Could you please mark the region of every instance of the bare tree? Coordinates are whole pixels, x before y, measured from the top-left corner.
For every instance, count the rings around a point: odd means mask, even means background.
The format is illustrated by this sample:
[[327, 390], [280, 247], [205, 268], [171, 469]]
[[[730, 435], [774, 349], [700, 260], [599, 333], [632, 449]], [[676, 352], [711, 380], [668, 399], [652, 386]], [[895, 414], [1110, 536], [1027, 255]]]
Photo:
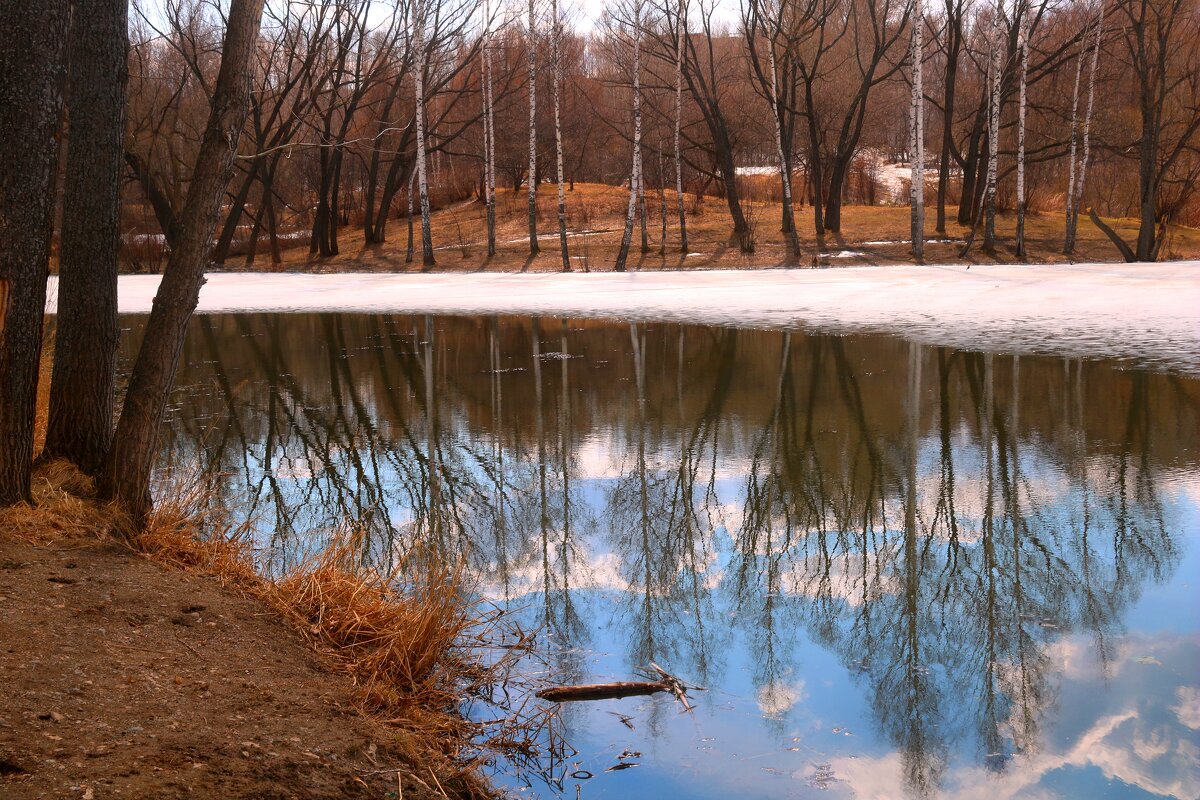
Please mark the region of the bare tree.
[[1026, 123], [1029, 31], [1028, 16], [1023, 5], [1017, 9], [1019, 30], [1019, 72], [1018, 79], [1019, 87], [1018, 110], [1017, 154], [1016, 200], [1017, 208], [1016, 241], [1016, 256], [1023, 259], [1026, 255], [1025, 240], [1026, 199], [1025, 174]]
[[188, 322], [197, 304], [222, 196], [231, 174], [237, 143], [248, 113], [248, 62], [255, 48], [264, 0], [230, 0], [220, 68], [213, 90], [209, 116], [180, 218], [180, 238], [169, 259], [145, 329], [145, 336], [134, 365], [113, 443], [105, 459], [100, 478], [100, 493], [123, 504], [139, 528], [150, 508], [149, 480], [155, 457], [158, 431], [174, 381]]
[[429, 188], [427, 174], [425, 110], [425, 81], [429, 63], [428, 52], [424, 41], [425, 9], [423, 0], [413, 0], [412, 5], [412, 27], [415, 51], [418, 63], [414, 73], [416, 140], [416, 161], [421, 217], [423, 257], [423, 266], [427, 269], [435, 265], [431, 231]]
[[485, 178], [485, 190], [487, 237], [487, 251], [489, 258], [496, 255], [495, 206], [495, 122], [493, 88], [492, 41], [492, 21], [490, 0], [485, 0], [484, 8], [485, 22], [483, 49], [484, 118]]
[[990, 40], [990, 60], [988, 147], [987, 177], [985, 188], [985, 218], [983, 248], [989, 252], [994, 251], [996, 238], [995, 227], [999, 145], [1001, 90], [1003, 75], [1002, 53], [1003, 47], [1001, 32], [1002, 9], [998, 0], [993, 19]]
[[[1076, 236], [1080, 204], [1084, 195], [1087, 171], [1091, 156], [1090, 143], [1090, 136], [1094, 102], [1096, 74], [1100, 49], [1103, 36], [1104, 10], [1103, 0], [1101, 1], [1095, 26], [1095, 36], [1092, 52], [1088, 83], [1088, 94], [1081, 135], [1082, 141], [1082, 158], [1077, 164], [1071, 159], [1076, 173], [1072, 178], [1072, 191], [1068, 198], [1064, 242], [1064, 254], [1071, 254], [1075, 251]], [[1082, 52], [1079, 60], [1082, 62]]]
[[54, 207], [52, 180], [57, 168], [59, 119], [62, 105], [61, 86], [70, 7], [66, 0], [40, 0], [31, 6], [15, 2], [0, 3], [0, 140], [5, 144], [0, 150], [0, 444], [0, 507], [29, 500], [35, 410], [49, 252], [51, 217]]
[[561, 47], [562, 33], [559, 13], [558, 0], [551, 0], [551, 35], [554, 127], [556, 155], [557, 205], [559, 236], [563, 271], [567, 272], [571, 270], [567, 239], [563, 159], [563, 144], [561, 120], [561, 88], [563, 77], [561, 58]]
[[624, 230], [614, 270], [618, 272], [626, 272], [626, 264], [633, 233], [634, 220], [640, 194], [641, 174], [641, 141], [642, 129], [640, 77], [641, 67], [641, 32], [642, 0], [634, 0], [632, 8], [633, 15], [631, 35], [632, 53], [631, 81], [632, 87], [632, 112], [634, 126], [632, 160], [630, 175], [630, 193]]
[[682, 65], [683, 51], [682, 39], [686, 30], [686, 20], [688, 11], [687, 0], [679, 0], [674, 24], [675, 46], [675, 75], [674, 92], [675, 96], [674, 119], [674, 153], [678, 215], [680, 234], [680, 252], [684, 254], [688, 252], [687, 230], [683, 191], [683, 164], [681, 144], [682, 107], [683, 99], [683, 69]]
[[910, 111], [910, 144], [911, 172], [910, 195], [912, 252], [917, 262], [923, 261], [924, 243], [924, 101], [922, 76], [923, 54], [923, 32], [924, 24], [922, 0], [914, 0], [911, 40], [912, 84]]
[[[792, 256], [798, 260], [802, 252], [794, 218], [792, 184], [792, 155], [796, 113], [794, 106], [795, 94], [794, 55], [799, 44], [809, 33], [806, 23], [812, 4], [781, 2], [772, 4], [773, 0], [752, 0], [744, 11], [743, 20], [752, 67], [762, 86], [771, 109], [782, 196], [782, 215], [781, 228], [788, 239]], [[756, 44], [759, 28], [763, 28], [766, 36], [767, 63], [762, 65]], [[782, 91], [777, 50], [782, 50], [785, 67], [789, 67]]]
[[538, 255], [539, 249], [537, 234], [537, 196], [538, 182], [537, 159], [536, 90], [537, 64], [535, 0], [528, 0], [527, 50], [528, 68], [529, 147], [528, 190], [528, 201], [530, 253], [531, 257]]

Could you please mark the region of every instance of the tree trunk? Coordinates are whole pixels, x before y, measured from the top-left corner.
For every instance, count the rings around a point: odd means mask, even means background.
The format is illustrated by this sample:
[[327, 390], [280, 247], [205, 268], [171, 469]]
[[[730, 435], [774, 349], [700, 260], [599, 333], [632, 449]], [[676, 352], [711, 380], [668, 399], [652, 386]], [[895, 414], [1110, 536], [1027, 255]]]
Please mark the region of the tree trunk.
[[68, 32], [69, 6], [67, 0], [39, 0], [33, 9], [20, 2], [5, 2], [0, 8], [0, 142], [5, 143], [0, 150], [0, 444], [0, 507], [30, 500], [30, 474], [52, 215], [54, 208], [53, 180], [57, 170], [62, 93], [63, 57]]
[[674, 144], [678, 219], [680, 231], [680, 252], [686, 255], [688, 251], [686, 216], [683, 193], [683, 165], [681, 143], [682, 95], [683, 77], [682, 69], [683, 49], [683, 36], [686, 29], [686, 0], [679, 0], [675, 34], [676, 38], [675, 87]]
[[961, 12], [956, 15], [954, 6], [947, 4], [947, 60], [944, 78], [942, 133], [937, 194], [936, 233], [944, 235], [946, 231], [946, 196], [948, 189], [956, 91], [957, 70], [962, 39], [961, 20]]
[[1073, 205], [1067, 220], [1064, 252], [1074, 253], [1080, 205], [1083, 203], [1086, 180], [1086, 175], [1090, 159], [1090, 130], [1094, 104], [1095, 82], [1099, 51], [1103, 33], [1104, 9], [1103, 2], [1099, 10], [1096, 25], [1096, 36], [1092, 54], [1088, 83], [1088, 94], [1082, 132], [1082, 158], [1077, 167]]
[[487, 229], [487, 253], [489, 258], [496, 255], [495, 204], [495, 129], [491, 45], [491, 9], [490, 2], [485, 2], [485, 16], [486, 22], [485, 41], [483, 46], [484, 86], [485, 172], [486, 217]]
[[783, 144], [783, 128], [782, 117], [784, 109], [778, 95], [777, 61], [775, 53], [774, 30], [771, 35], [767, 42], [769, 61], [771, 96], [770, 101], [775, 130], [776, 148], [779, 163], [782, 197], [782, 230], [788, 235], [792, 256], [798, 260], [801, 255], [799, 238], [794, 219], [792, 195], [790, 160]]
[[1016, 256], [1023, 259], [1026, 255], [1025, 236], [1026, 201], [1025, 194], [1025, 147], [1028, 61], [1028, 44], [1029, 28], [1024, 11], [1019, 11], [1021, 18], [1018, 23], [1020, 27], [1019, 38], [1019, 80], [1017, 166], [1017, 195]]
[[618, 272], [626, 271], [627, 256], [631, 242], [639, 194], [641, 157], [641, 151], [640, 66], [640, 48], [641, 0], [635, 0], [633, 26], [632, 98], [634, 129], [632, 163], [630, 182], [630, 193], [624, 230], [614, 270]]
[[567, 239], [563, 158], [563, 148], [560, 113], [561, 109], [560, 93], [563, 74], [561, 63], [561, 29], [557, 0], [552, 0], [551, 36], [552, 56], [554, 129], [556, 153], [557, 201], [559, 238], [563, 272], [571, 271]]
[[537, 157], [536, 100], [536, 39], [535, 0], [529, 0], [528, 7], [527, 54], [528, 62], [529, 150], [528, 195], [528, 225], [531, 257], [537, 256], [539, 252], [537, 232], [537, 190], [538, 186]]
[[989, 252], [994, 251], [996, 238], [995, 229], [999, 127], [1002, 75], [1002, 43], [1000, 33], [1001, 8], [997, 7], [992, 30], [992, 50], [991, 65], [992, 81], [990, 85], [989, 123], [988, 136], [988, 159], [985, 195], [985, 222], [983, 248]]
[[1071, 255], [1073, 244], [1069, 232], [1074, 228], [1073, 217], [1078, 207], [1076, 201], [1077, 159], [1078, 105], [1080, 84], [1082, 73], [1082, 67], [1086, 52], [1086, 36], [1084, 40], [1081, 44], [1079, 55], [1076, 61], [1076, 72], [1072, 100], [1071, 123], [1068, 168], [1068, 189], [1066, 198], [1065, 221], [1065, 232], [1063, 254]]
[[921, 0], [914, 0], [911, 49], [912, 69], [912, 86], [910, 112], [910, 146], [911, 170], [910, 193], [912, 254], [918, 263], [923, 262], [924, 240], [924, 111], [922, 71], [923, 53], [923, 14]]
[[255, 49], [264, 0], [232, 0], [229, 8], [220, 69], [213, 90], [210, 113], [180, 218], [181, 230], [180, 244], [172, 251], [145, 329], [145, 336], [132, 372], [113, 444], [105, 458], [100, 481], [101, 495], [120, 502], [130, 512], [134, 526], [141, 527], [150, 508], [149, 480], [155, 458], [158, 432], [174, 380], [189, 321], [197, 303], [222, 197], [231, 175], [237, 142], [246, 119], [249, 96], [248, 60]]
[[413, 3], [413, 10], [415, 47], [418, 61], [414, 79], [415, 91], [415, 106], [417, 177], [419, 191], [421, 218], [423, 258], [423, 268], [428, 269], [435, 265], [435, 260], [432, 243], [430, 215], [431, 211], [427, 177], [425, 119], [425, 74], [428, 61], [423, 40], [424, 8], [420, 3]]
[[117, 312], [117, 283], [126, 78], [127, 74], [127, 0], [99, 0], [75, 5], [69, 36], [68, 112], [70, 121], [59, 262], [58, 310], [47, 436], [43, 458], [66, 458], [90, 475], [98, 471], [112, 439], [116, 359], [119, 335]]

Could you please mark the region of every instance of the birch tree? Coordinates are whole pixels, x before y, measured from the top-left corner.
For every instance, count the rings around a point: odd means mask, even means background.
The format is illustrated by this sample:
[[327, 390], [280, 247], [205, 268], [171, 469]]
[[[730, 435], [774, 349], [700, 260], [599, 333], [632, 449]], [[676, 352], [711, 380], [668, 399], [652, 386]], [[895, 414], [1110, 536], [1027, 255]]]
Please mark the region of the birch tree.
[[911, 171], [910, 194], [912, 253], [917, 262], [923, 261], [924, 237], [924, 107], [922, 73], [923, 51], [923, 30], [924, 26], [922, 0], [914, 0], [911, 44], [912, 78], [910, 114], [910, 143]]
[[484, 107], [485, 192], [487, 235], [487, 255], [492, 258], [496, 253], [495, 208], [495, 127], [492, 60], [491, 5], [490, 0], [485, 0], [484, 6], [485, 22], [484, 40], [482, 50], [483, 59]]
[[537, 141], [536, 118], [536, 31], [535, 0], [529, 0], [528, 5], [527, 53], [528, 65], [529, 152], [528, 183], [528, 225], [531, 257], [538, 255], [539, 249], [537, 234]]
[[1084, 195], [1087, 171], [1090, 159], [1090, 132], [1093, 110], [1096, 74], [1100, 47], [1102, 40], [1105, 9], [1101, 1], [1095, 28], [1095, 39], [1092, 49], [1088, 85], [1088, 94], [1081, 136], [1082, 140], [1082, 157], [1076, 166], [1077, 176], [1073, 181], [1073, 190], [1069, 211], [1067, 215], [1064, 242], [1064, 254], [1073, 254], [1075, 247], [1079, 210]]
[[1003, 48], [1001, 34], [1002, 8], [998, 1], [992, 25], [991, 40], [989, 119], [988, 128], [988, 158], [985, 194], [985, 222], [983, 248], [990, 253], [995, 249], [995, 228], [999, 127], [1002, 75], [1002, 54]]
[[424, 43], [423, 28], [425, 23], [423, 2], [413, 1], [412, 6], [412, 34], [417, 62], [414, 74], [416, 144], [416, 170], [418, 186], [422, 228], [423, 266], [427, 269], [435, 265], [431, 231], [429, 190], [427, 176], [425, 113], [425, 82], [428, 66], [428, 54]]
[[674, 144], [675, 175], [680, 236], [680, 253], [687, 254], [688, 248], [686, 216], [683, 193], [683, 164], [681, 142], [683, 81], [683, 47], [682, 40], [686, 30], [687, 0], [679, 0], [675, 22], [675, 71]]
[[1087, 36], [1081, 38], [1079, 54], [1076, 60], [1076, 67], [1072, 99], [1071, 122], [1069, 141], [1068, 182], [1065, 217], [1065, 229], [1068, 233], [1064, 241], [1064, 254], [1070, 254], [1072, 250], [1069, 232], [1075, 227], [1073, 217], [1077, 209], [1076, 197], [1077, 165], [1077, 145], [1079, 126], [1078, 116], [1079, 96], [1083, 63], [1087, 49]]
[[632, 36], [632, 67], [631, 71], [632, 93], [632, 108], [634, 127], [632, 162], [630, 177], [630, 192], [625, 225], [620, 247], [614, 269], [619, 272], [626, 271], [627, 256], [632, 239], [634, 223], [640, 194], [641, 174], [641, 144], [642, 124], [640, 98], [640, 44], [642, 0], [635, 0], [633, 5]]
[[561, 122], [561, 101], [560, 97], [563, 74], [561, 59], [561, 21], [559, 17], [558, 0], [551, 0], [551, 42], [553, 69], [553, 103], [556, 158], [557, 196], [557, 209], [560, 247], [563, 272], [570, 272], [570, 261], [567, 240], [563, 159], [563, 146]]
[[[799, 238], [794, 219], [791, 173], [790, 147], [784, 147], [784, 116], [787, 112], [785, 102], [780, 93], [779, 74], [776, 51], [784, 23], [784, 15], [789, 5], [786, 1], [780, 3], [777, 10], [773, 9], [771, 14], [766, 13], [765, 4], [753, 3], [751, 7], [751, 20], [757, 20], [760, 16], [767, 27], [768, 88], [774, 132], [776, 156], [778, 160], [783, 206], [782, 230], [787, 235], [793, 257], [799, 259], [801, 251]], [[749, 46], [755, 46], [752, 40]]]
[[1025, 172], [1026, 121], [1029, 29], [1027, 8], [1022, 8], [1017, 11], [1019, 18], [1019, 34], [1018, 49], [1019, 53], [1017, 158], [1016, 196], [1017, 212], [1016, 235], [1016, 256], [1023, 259], [1026, 255], [1025, 240], [1026, 199]]

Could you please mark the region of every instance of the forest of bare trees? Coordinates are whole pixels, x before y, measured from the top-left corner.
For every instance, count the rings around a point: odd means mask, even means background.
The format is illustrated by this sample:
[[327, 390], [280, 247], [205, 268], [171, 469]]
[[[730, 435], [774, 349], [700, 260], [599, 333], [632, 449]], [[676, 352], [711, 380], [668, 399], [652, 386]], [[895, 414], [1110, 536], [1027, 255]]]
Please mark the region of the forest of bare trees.
[[[251, 106], [222, 210], [214, 260], [279, 260], [282, 248], [305, 245], [318, 257], [338, 254], [340, 230], [360, 228], [369, 244], [389, 239], [389, 219], [419, 213], [424, 264], [433, 265], [435, 239], [452, 242], [454, 231], [430, 231], [429, 211], [472, 199], [495, 211], [495, 189], [527, 194], [529, 253], [538, 253], [538, 186], [561, 181], [629, 185], [646, 250], [647, 192], [676, 191], [678, 211], [668, 233], [672, 246], [686, 244], [683, 194], [711, 194], [728, 209], [731, 241], [747, 252], [755, 247], [748, 201], [768, 199], [782, 204], [781, 227], [797, 259], [801, 251], [794, 216], [812, 214], [817, 235], [840, 233], [844, 204], [913, 204], [916, 256], [925, 225], [915, 206], [937, 206], [931, 233], [944, 233], [948, 213], [978, 229], [983, 248], [996, 249], [996, 212], [1067, 213], [1063, 249], [1071, 253], [1080, 214], [1140, 219], [1137, 240], [1126, 243], [1101, 220], [1114, 242], [1113, 256], [1146, 261], [1159, 256], [1167, 223], [1200, 224], [1194, 189], [1200, 169], [1200, 12], [1188, 0], [945, 0], [745, 0], [740, 6], [683, 0], [644, 0], [610, 4], [595, 24], [548, 0], [503, 5], [472, 0], [337, 0], [328, 3], [268, 2], [252, 66]], [[127, 238], [172, 244], [211, 93], [224, 20], [223, 5], [205, 0], [169, 0], [132, 13], [124, 191]], [[918, 182], [889, 197], [877, 174], [884, 164], [905, 164]], [[737, 176], [747, 170], [776, 175], [777, 186], [751, 199]], [[563, 269], [571, 265], [563, 235]]]

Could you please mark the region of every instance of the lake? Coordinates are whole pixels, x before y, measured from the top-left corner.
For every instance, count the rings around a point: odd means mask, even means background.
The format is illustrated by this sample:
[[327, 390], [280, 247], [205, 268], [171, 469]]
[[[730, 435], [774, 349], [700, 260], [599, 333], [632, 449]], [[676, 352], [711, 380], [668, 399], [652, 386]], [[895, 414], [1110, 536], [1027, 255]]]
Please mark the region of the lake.
[[[264, 563], [281, 566], [313, 552], [349, 517], [368, 534], [372, 559], [389, 560], [421, 544], [464, 561], [478, 596], [508, 609], [537, 635], [550, 680], [568, 683], [630, 679], [652, 662], [698, 687], [690, 714], [668, 695], [564, 705], [561, 731], [576, 753], [546, 775], [500, 763], [494, 780], [513, 795], [546, 797], [1196, 797], [1200, 792], [1200, 555], [1200, 379], [1182, 370], [1135, 368], [1124, 362], [960, 351], [888, 336], [578, 319], [293, 313], [200, 315], [193, 319], [162, 445], [162, 461], [204, 476], [237, 520], [249, 519]], [[122, 351], [127, 370], [144, 318], [130, 315]]]

